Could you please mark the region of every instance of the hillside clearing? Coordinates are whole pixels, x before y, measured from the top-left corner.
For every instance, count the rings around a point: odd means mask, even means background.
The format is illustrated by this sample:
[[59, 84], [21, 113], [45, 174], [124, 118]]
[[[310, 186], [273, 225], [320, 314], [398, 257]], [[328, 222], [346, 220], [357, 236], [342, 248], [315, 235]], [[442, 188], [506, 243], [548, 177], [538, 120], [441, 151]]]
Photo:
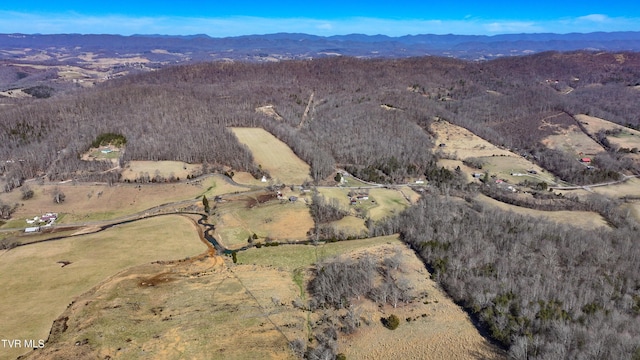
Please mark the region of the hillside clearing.
[[[406, 244], [385, 244], [354, 252], [346, 256], [361, 257], [367, 253], [379, 257], [388, 256], [399, 250], [403, 260], [402, 266], [403, 274], [410, 282], [416, 294], [426, 293], [426, 298], [395, 308], [388, 305], [381, 308], [370, 302], [364, 301], [356, 304], [371, 321], [370, 326], [363, 326], [357, 333], [339, 338], [339, 351], [344, 353], [348, 359], [433, 359], [469, 359], [473, 358], [494, 359], [505, 358], [504, 354], [480, 335], [463, 309], [454, 303], [431, 278], [424, 266]], [[381, 324], [380, 318], [388, 316], [393, 313], [401, 319], [400, 324], [396, 330], [390, 331]]]
[[475, 200], [483, 204], [501, 209], [507, 211], [512, 211], [519, 214], [535, 217], [541, 217], [554, 222], [575, 226], [582, 228], [591, 229], [608, 226], [607, 222], [599, 213], [584, 211], [543, 211], [507, 204], [496, 200], [482, 194], [476, 195]]
[[431, 123], [431, 129], [436, 135], [435, 141], [437, 145], [444, 144], [441, 146], [436, 146], [435, 149], [440, 149], [445, 153], [454, 155], [458, 159], [463, 160], [469, 157], [494, 156], [516, 156], [509, 151], [500, 148], [476, 135], [470, 131], [462, 127], [450, 123], [444, 120], [438, 120]]
[[614, 123], [600, 118], [581, 114], [575, 116], [576, 120], [580, 121], [590, 134], [595, 134], [602, 130], [618, 132], [618, 134], [607, 136], [607, 140], [613, 145], [617, 147], [631, 149], [636, 148], [640, 149], [640, 131], [639, 131], [623, 126]]
[[238, 128], [230, 128], [241, 143], [245, 144], [251, 151], [253, 155], [255, 163], [268, 171], [271, 177], [278, 183], [286, 183], [301, 184], [310, 179], [310, 166], [296, 156], [293, 152], [287, 145], [265, 130], [261, 128]]
[[178, 161], [131, 161], [127, 163], [122, 171], [122, 179], [133, 181], [139, 178], [147, 177], [152, 179], [156, 176], [159, 176], [165, 179], [173, 178], [186, 179], [188, 175], [197, 175], [201, 173], [202, 168], [202, 164], [190, 164]]
[[577, 126], [573, 125], [566, 129], [557, 130], [562, 134], [555, 135], [551, 135], [540, 141], [548, 148], [566, 152], [577, 158], [583, 155], [588, 155], [592, 156], [606, 151], [603, 147], [588, 136]]

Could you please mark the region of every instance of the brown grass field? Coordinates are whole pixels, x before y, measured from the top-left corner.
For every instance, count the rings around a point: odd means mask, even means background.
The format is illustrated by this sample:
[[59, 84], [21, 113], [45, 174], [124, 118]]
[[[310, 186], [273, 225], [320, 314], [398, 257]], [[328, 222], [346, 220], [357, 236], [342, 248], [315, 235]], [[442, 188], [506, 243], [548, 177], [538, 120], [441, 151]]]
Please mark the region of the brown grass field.
[[252, 153], [256, 164], [261, 166], [268, 171], [271, 176], [277, 183], [296, 184], [301, 184], [310, 179], [310, 166], [296, 156], [293, 152], [287, 145], [265, 130], [261, 128], [230, 128], [234, 133], [240, 142], [248, 146]]
[[365, 224], [365, 220], [361, 218], [352, 215], [348, 215], [341, 219], [336, 221], [331, 222], [328, 224], [332, 226], [337, 230], [341, 231], [349, 236], [359, 237], [363, 234], [366, 234], [368, 230]]
[[567, 129], [559, 130], [563, 133], [556, 135], [552, 135], [545, 138], [542, 142], [546, 147], [566, 152], [577, 157], [584, 155], [588, 155], [592, 156], [606, 151], [603, 147], [588, 136], [576, 126], [572, 126]]
[[[465, 159], [469, 157], [498, 156], [517, 156], [510, 151], [499, 148], [493, 144], [481, 138], [468, 130], [464, 128], [450, 123], [444, 120], [441, 120], [432, 122], [431, 129], [436, 135], [435, 141], [436, 145], [435, 149], [439, 149], [448, 154], [455, 154], [457, 159]], [[445, 147], [441, 148], [437, 145], [445, 143]]]
[[[507, 357], [499, 349], [491, 344], [479, 334], [466, 313], [450, 299], [430, 277], [422, 262], [403, 244], [391, 243], [368, 248], [350, 256], [360, 256], [366, 252], [380, 256], [389, 256], [400, 248], [404, 259], [402, 267], [405, 275], [410, 281], [416, 293], [426, 292], [426, 298], [394, 309], [390, 305], [380, 308], [367, 301], [357, 304], [370, 319], [370, 324], [354, 334], [340, 338], [339, 351], [345, 354], [348, 359], [449, 359], [502, 359]], [[381, 325], [380, 318], [394, 314], [402, 320], [397, 330], [390, 331]], [[404, 319], [411, 318], [410, 322]]]
[[178, 161], [131, 161], [127, 163], [122, 171], [122, 179], [132, 181], [146, 174], [152, 178], [157, 174], [164, 178], [168, 178], [172, 176], [183, 180], [187, 178], [187, 175], [192, 175], [200, 173], [202, 168], [202, 164], [190, 164]]
[[[3, 226], [3, 228], [20, 227], [27, 227], [25, 219], [48, 212], [56, 212], [63, 216], [59, 223], [74, 223], [106, 220], [128, 215], [162, 204], [184, 200], [194, 199], [204, 194], [210, 198], [214, 196], [248, 189], [229, 184], [220, 174], [203, 179], [199, 184], [178, 183], [168, 184], [153, 184], [138, 186], [131, 184], [118, 184], [113, 186], [85, 184], [72, 185], [70, 182], [62, 185], [38, 185], [32, 182], [28, 185], [34, 190], [35, 194], [33, 198], [28, 200], [21, 200], [20, 190], [9, 193], [0, 193], [0, 200], [6, 203], [13, 204], [17, 203], [22, 204], [12, 216], [13, 220]], [[55, 204], [52, 199], [52, 191], [56, 186], [62, 190], [66, 196], [66, 200], [60, 204]]]
[[[457, 160], [443, 159], [439, 161], [440, 165], [450, 169], [454, 169], [459, 166], [469, 182], [473, 181], [472, 173], [483, 173], [488, 171], [491, 175], [495, 175], [499, 178], [508, 180], [513, 185], [525, 180], [538, 182], [542, 181], [553, 183], [554, 177], [532, 162], [515, 153], [498, 147], [472, 133], [468, 130], [445, 121], [441, 120], [432, 123], [431, 128], [437, 135], [436, 140], [437, 144], [443, 143], [447, 145], [443, 148], [435, 147], [446, 153], [455, 156]], [[462, 160], [471, 157], [482, 159], [485, 163], [482, 169], [476, 169], [462, 165]], [[529, 174], [528, 170], [534, 170], [538, 173], [534, 175]], [[525, 176], [512, 176], [511, 173], [523, 174]]]
[[628, 128], [597, 117], [585, 115], [576, 115], [575, 118], [580, 121], [590, 134], [595, 134], [601, 130], [617, 130], [621, 131], [620, 135], [614, 136], [608, 136], [607, 138], [614, 146], [626, 148], [630, 149], [635, 148], [640, 148], [640, 131]]
[[[543, 181], [551, 184], [555, 183], [554, 176], [537, 165], [519, 156], [515, 157], [507, 157], [497, 156], [495, 157], [482, 157], [481, 159], [486, 162], [482, 170], [477, 170], [477, 172], [483, 172], [487, 171], [491, 175], [496, 175], [498, 178], [508, 180], [509, 183], [516, 184], [526, 180], [537, 183]], [[535, 170], [538, 174], [531, 174], [527, 172], [530, 170]]]
[[[288, 346], [289, 339], [305, 337], [303, 312], [292, 307], [289, 303], [298, 291], [288, 273], [265, 267], [246, 266], [225, 267], [222, 261], [209, 258], [189, 263], [145, 265], [130, 269], [82, 296], [63, 316], [67, 317], [68, 330], [56, 333], [55, 340], [34, 354], [42, 353], [48, 359], [55, 355], [67, 358], [101, 358], [212, 359], [295, 359]], [[79, 338], [82, 344], [73, 346]], [[282, 302], [276, 303], [271, 298], [277, 298]]]
[[588, 191], [582, 188], [574, 190], [559, 190], [555, 193], [566, 194], [570, 194], [582, 197], [595, 193], [604, 195], [613, 198], [620, 198], [625, 196], [636, 197], [640, 196], [640, 178], [632, 178], [620, 184], [597, 187], [587, 187]]
[[[369, 209], [368, 216], [374, 221], [382, 219], [388, 216], [391, 216], [397, 214], [408, 207], [410, 204], [400, 191], [393, 189], [376, 188], [369, 191], [369, 198], [375, 200], [375, 206]], [[404, 189], [403, 193], [408, 194], [410, 190]]]
[[495, 200], [482, 194], [478, 194], [475, 198], [480, 203], [507, 211], [512, 211], [519, 214], [535, 217], [541, 217], [554, 222], [567, 224], [587, 229], [590, 229], [609, 226], [606, 221], [599, 213], [584, 211], [544, 211], [531, 209], [508, 204]]
[[268, 182], [266, 183], [261, 182], [261, 179], [257, 179], [253, 177], [254, 176], [247, 172], [235, 172], [233, 178], [234, 181], [239, 184], [251, 186], [264, 186], [269, 184]]
[[[433, 282], [423, 265], [409, 249], [394, 236], [326, 244], [316, 247], [308, 245], [293, 245], [249, 250], [238, 254], [239, 264], [222, 263], [217, 256], [182, 262], [143, 265], [130, 268], [78, 297], [76, 302], [61, 314], [50, 339], [44, 348], [31, 353], [25, 358], [125, 358], [200, 359], [222, 358], [227, 359], [294, 359], [287, 342], [308, 337], [307, 320], [316, 321], [321, 313], [309, 314], [292, 306], [291, 302], [302, 295], [296, 281], [296, 269], [305, 269], [319, 259], [335, 255], [358, 257], [366, 253], [379, 257], [388, 256], [400, 251], [405, 259], [402, 267], [418, 293], [426, 292], [426, 297], [395, 309], [389, 306], [380, 309], [369, 301], [359, 301], [354, 304], [362, 310], [365, 323], [356, 334], [340, 337], [338, 352], [345, 353], [349, 359], [419, 358], [423, 359], [504, 358], [502, 352], [488, 343], [475, 329], [464, 312], [449, 299]], [[396, 331], [389, 331], [380, 324], [379, 319], [392, 313], [404, 319]], [[409, 317], [413, 318], [411, 322], [403, 321]]]
[[629, 204], [628, 207], [637, 220], [638, 221], [640, 222], [640, 202], [636, 201], [636, 202]]
[[[247, 239], [255, 233], [260, 238], [255, 241], [264, 243], [267, 236], [275, 241], [302, 240], [307, 239], [307, 233], [314, 225], [308, 207], [301, 199], [294, 203], [284, 200], [271, 199], [263, 203], [257, 201], [259, 195], [253, 196], [246, 195], [217, 205], [215, 218], [216, 226], [216, 236], [222, 244], [231, 249], [236, 249], [247, 245]], [[264, 196], [266, 193], [258, 193]]]
[[[192, 221], [182, 216], [165, 216], [143, 220], [112, 228], [100, 233], [75, 237], [47, 243], [34, 244], [16, 248], [0, 254], [0, 287], [7, 290], [0, 297], [0, 337], [7, 339], [46, 339], [53, 321], [67, 306], [72, 300], [105, 279], [129, 267], [158, 260], [180, 259], [205, 252], [207, 248], [201, 241]], [[18, 349], [10, 350], [4, 348], [0, 358], [5, 359], [14, 358], [25, 351]], [[70, 261], [69, 265], [62, 267], [59, 261]]]
[[[368, 301], [355, 302], [355, 306], [360, 308], [369, 325], [363, 325], [357, 333], [349, 336], [341, 335], [338, 352], [344, 353], [348, 359], [469, 359], [473, 358], [496, 359], [503, 357], [502, 353], [486, 341], [473, 326], [465, 312], [451, 301], [431, 279], [422, 262], [395, 236], [382, 237], [333, 243], [317, 246], [286, 246], [278, 248], [253, 249], [238, 254], [239, 263], [266, 266], [270, 265], [283, 270], [292, 271], [332, 256], [359, 257], [367, 253], [377, 256], [389, 256], [399, 249], [402, 253], [405, 260], [403, 267], [412, 284], [416, 293], [426, 292], [428, 298], [394, 309], [390, 306], [380, 308]], [[382, 326], [379, 319], [392, 313], [403, 319], [401, 325], [394, 331], [388, 330]], [[411, 322], [404, 321], [409, 317], [413, 318]]]

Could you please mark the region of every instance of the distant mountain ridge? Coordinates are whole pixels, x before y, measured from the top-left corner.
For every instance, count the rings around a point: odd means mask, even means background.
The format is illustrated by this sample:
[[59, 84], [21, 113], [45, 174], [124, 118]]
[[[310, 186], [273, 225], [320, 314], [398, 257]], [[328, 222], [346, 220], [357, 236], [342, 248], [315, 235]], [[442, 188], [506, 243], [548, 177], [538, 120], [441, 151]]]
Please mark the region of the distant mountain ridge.
[[[165, 35], [133, 35], [129, 36], [98, 34], [56, 34], [52, 35], [30, 34], [0, 34], [0, 50], [33, 48], [38, 49], [65, 48], [65, 50], [75, 49], [82, 52], [97, 51], [116, 54], [149, 52], [153, 50], [162, 49], [172, 53], [188, 54], [189, 61], [224, 59], [259, 61], [267, 57], [273, 60], [314, 58], [339, 55], [369, 58], [397, 58], [428, 55], [453, 57], [470, 60], [483, 60], [506, 56], [524, 55], [545, 51], [567, 51], [582, 50], [605, 51], [640, 51], [640, 32], [594, 32], [585, 33], [553, 34], [555, 33], [487, 35], [434, 35], [428, 34], [393, 37], [382, 35], [349, 34], [326, 37], [299, 33], [283, 33], [216, 38], [201, 34], [181, 36]], [[7, 58], [7, 53], [0, 53], [0, 59]]]

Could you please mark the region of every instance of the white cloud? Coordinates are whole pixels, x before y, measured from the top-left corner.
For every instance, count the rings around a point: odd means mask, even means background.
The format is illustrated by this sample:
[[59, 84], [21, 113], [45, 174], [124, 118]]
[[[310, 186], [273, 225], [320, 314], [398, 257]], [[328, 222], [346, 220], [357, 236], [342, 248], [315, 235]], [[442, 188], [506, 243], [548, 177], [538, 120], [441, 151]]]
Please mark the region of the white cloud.
[[577, 18], [578, 21], [599, 22], [597, 23], [610, 22], [611, 22], [611, 18], [605, 15], [601, 14], [589, 14], [591, 15], [582, 16]]
[[160, 34], [185, 35], [202, 33], [217, 37], [284, 32], [297, 32], [321, 35], [328, 35], [358, 33], [397, 36], [412, 34], [480, 34], [489, 35], [512, 33], [554, 32], [559, 33], [605, 31], [636, 31], [640, 18], [611, 18], [602, 14], [593, 14], [572, 18], [539, 21], [531, 20], [508, 20], [482, 19], [467, 17], [461, 20], [397, 19], [361, 18], [331, 19], [288, 18], [282, 19], [251, 17], [206, 18], [189, 17], [135, 17], [111, 15], [105, 16], [86, 16], [75, 13], [51, 14], [30, 14], [4, 11], [0, 11], [0, 33], [94, 33], [121, 34], [125, 35], [138, 34]]
[[504, 21], [502, 22], [494, 22], [483, 25], [487, 32], [493, 34], [516, 33], [528, 33], [543, 32], [545, 28], [543, 28], [534, 22], [528, 21], [530, 22], [509, 21], [511, 22]]
[[317, 29], [324, 31], [329, 31], [333, 29], [333, 27], [331, 23], [322, 23], [317, 26]]

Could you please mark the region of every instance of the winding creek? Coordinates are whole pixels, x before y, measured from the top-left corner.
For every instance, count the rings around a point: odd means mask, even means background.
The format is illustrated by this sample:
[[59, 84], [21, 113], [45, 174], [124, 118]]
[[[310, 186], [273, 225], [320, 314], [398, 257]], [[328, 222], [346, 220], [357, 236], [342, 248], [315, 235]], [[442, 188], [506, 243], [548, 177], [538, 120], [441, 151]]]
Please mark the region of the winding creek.
[[[208, 216], [202, 213], [185, 211], [179, 211], [168, 213], [156, 214], [144, 216], [132, 219], [125, 220], [98, 226], [94, 231], [77, 234], [58, 236], [17, 245], [16, 247], [22, 247], [42, 243], [62, 240], [73, 237], [77, 237], [90, 234], [98, 233], [116, 226], [127, 224], [143, 220], [161, 216], [182, 215], [195, 215], [201, 217], [197, 220], [197, 224], [201, 227], [204, 239], [212, 245], [216, 250], [223, 254], [230, 254], [234, 251], [243, 251], [249, 249], [251, 246], [245, 246], [241, 248], [233, 250], [229, 250], [216, 240], [212, 234], [215, 229], [215, 226], [206, 222]], [[64, 229], [62, 226], [60, 229]]]

